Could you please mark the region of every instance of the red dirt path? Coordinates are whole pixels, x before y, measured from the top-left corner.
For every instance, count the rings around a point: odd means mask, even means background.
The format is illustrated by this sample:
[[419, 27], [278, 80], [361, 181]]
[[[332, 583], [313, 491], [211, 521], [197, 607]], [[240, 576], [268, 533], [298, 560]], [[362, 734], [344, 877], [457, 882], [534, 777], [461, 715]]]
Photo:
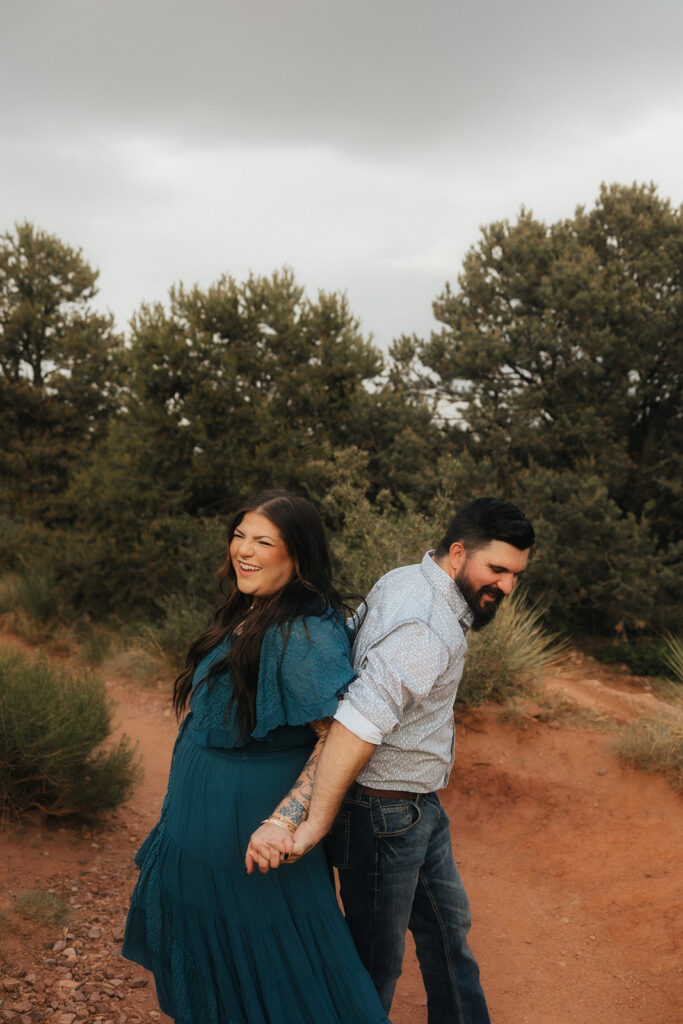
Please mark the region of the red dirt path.
[[[683, 973], [680, 960], [683, 835], [680, 800], [664, 779], [622, 768], [608, 748], [614, 733], [568, 724], [562, 718], [541, 724], [530, 704], [518, 726], [499, 721], [499, 708], [487, 707], [458, 726], [458, 753], [451, 783], [442, 797], [451, 820], [456, 859], [470, 895], [474, 921], [470, 942], [478, 958], [494, 1024], [679, 1024], [683, 1017]], [[145, 761], [146, 777], [127, 806], [96, 831], [65, 831], [34, 822], [19, 830], [8, 825], [0, 831], [0, 1021], [116, 1024], [161, 1021], [151, 983], [141, 970], [116, 956], [135, 873], [131, 858], [138, 844], [155, 821], [164, 792], [175, 728], [163, 692], [112, 679], [107, 683], [118, 704], [118, 727], [139, 742]], [[585, 661], [569, 675], [546, 680], [548, 688], [570, 694], [574, 702], [621, 721], [668, 710], [648, 692]], [[29, 924], [13, 911], [13, 893], [50, 888], [70, 902], [74, 910], [68, 929]], [[394, 1024], [426, 1024], [426, 1002], [410, 939], [391, 1017]]]

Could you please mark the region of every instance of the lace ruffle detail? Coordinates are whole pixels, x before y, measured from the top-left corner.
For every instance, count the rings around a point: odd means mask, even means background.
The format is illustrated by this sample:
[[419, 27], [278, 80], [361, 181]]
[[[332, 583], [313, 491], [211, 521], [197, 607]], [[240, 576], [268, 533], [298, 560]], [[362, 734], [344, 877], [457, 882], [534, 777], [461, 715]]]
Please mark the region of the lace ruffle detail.
[[202, 684], [213, 664], [227, 653], [229, 642], [224, 642], [206, 656], [197, 668], [191, 703], [193, 731], [220, 730], [223, 737], [220, 746], [241, 747], [251, 739], [264, 739], [276, 728], [286, 725], [296, 726], [333, 715], [340, 699], [355, 676], [350, 660], [349, 641], [342, 615], [328, 613], [322, 617], [311, 616], [268, 630], [262, 646], [256, 704], [257, 720], [255, 729], [247, 740], [240, 740], [236, 708], [230, 705], [226, 716], [225, 710], [230, 698], [230, 683], [227, 674], [214, 678], [209, 685]]

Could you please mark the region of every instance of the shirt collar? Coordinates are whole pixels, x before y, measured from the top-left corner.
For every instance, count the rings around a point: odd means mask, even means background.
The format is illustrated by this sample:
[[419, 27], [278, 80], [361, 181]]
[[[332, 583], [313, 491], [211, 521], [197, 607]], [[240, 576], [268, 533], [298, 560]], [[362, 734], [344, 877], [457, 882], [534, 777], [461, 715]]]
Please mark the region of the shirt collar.
[[474, 615], [454, 580], [433, 560], [434, 551], [430, 550], [424, 555], [421, 565], [423, 571], [433, 589], [443, 596], [458, 620], [465, 634], [470, 628], [474, 620]]

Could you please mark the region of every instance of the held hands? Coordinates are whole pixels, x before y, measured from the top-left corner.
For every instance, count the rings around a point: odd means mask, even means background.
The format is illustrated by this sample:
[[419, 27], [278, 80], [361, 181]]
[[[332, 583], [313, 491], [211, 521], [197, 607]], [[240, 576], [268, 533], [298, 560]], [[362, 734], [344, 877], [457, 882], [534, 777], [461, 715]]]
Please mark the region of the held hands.
[[323, 836], [308, 821], [304, 821], [293, 833], [287, 834], [284, 828], [267, 822], [263, 824], [253, 833], [248, 846], [245, 861], [247, 874], [251, 874], [255, 866], [262, 873], [266, 873], [271, 869], [277, 869], [282, 863], [291, 864], [310, 851]]
[[305, 819], [293, 834], [294, 845], [288, 862], [300, 858], [309, 852], [323, 837], [323, 833], [315, 829], [311, 822]]
[[246, 874], [251, 874], [255, 866], [262, 873], [267, 873], [270, 868], [278, 868], [282, 860], [286, 861], [290, 856], [294, 843], [292, 831], [286, 826], [266, 821], [251, 835], [245, 858]]

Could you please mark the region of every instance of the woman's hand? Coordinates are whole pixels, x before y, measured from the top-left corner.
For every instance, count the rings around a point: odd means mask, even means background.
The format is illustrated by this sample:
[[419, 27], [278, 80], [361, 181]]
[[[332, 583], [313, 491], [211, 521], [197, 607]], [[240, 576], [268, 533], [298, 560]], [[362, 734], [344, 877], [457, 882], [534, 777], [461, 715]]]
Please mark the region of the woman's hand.
[[293, 838], [291, 832], [285, 827], [268, 822], [261, 825], [251, 836], [246, 853], [245, 859], [246, 873], [251, 874], [256, 866], [261, 873], [267, 873], [271, 868], [276, 869], [283, 860], [287, 860], [293, 847]]

